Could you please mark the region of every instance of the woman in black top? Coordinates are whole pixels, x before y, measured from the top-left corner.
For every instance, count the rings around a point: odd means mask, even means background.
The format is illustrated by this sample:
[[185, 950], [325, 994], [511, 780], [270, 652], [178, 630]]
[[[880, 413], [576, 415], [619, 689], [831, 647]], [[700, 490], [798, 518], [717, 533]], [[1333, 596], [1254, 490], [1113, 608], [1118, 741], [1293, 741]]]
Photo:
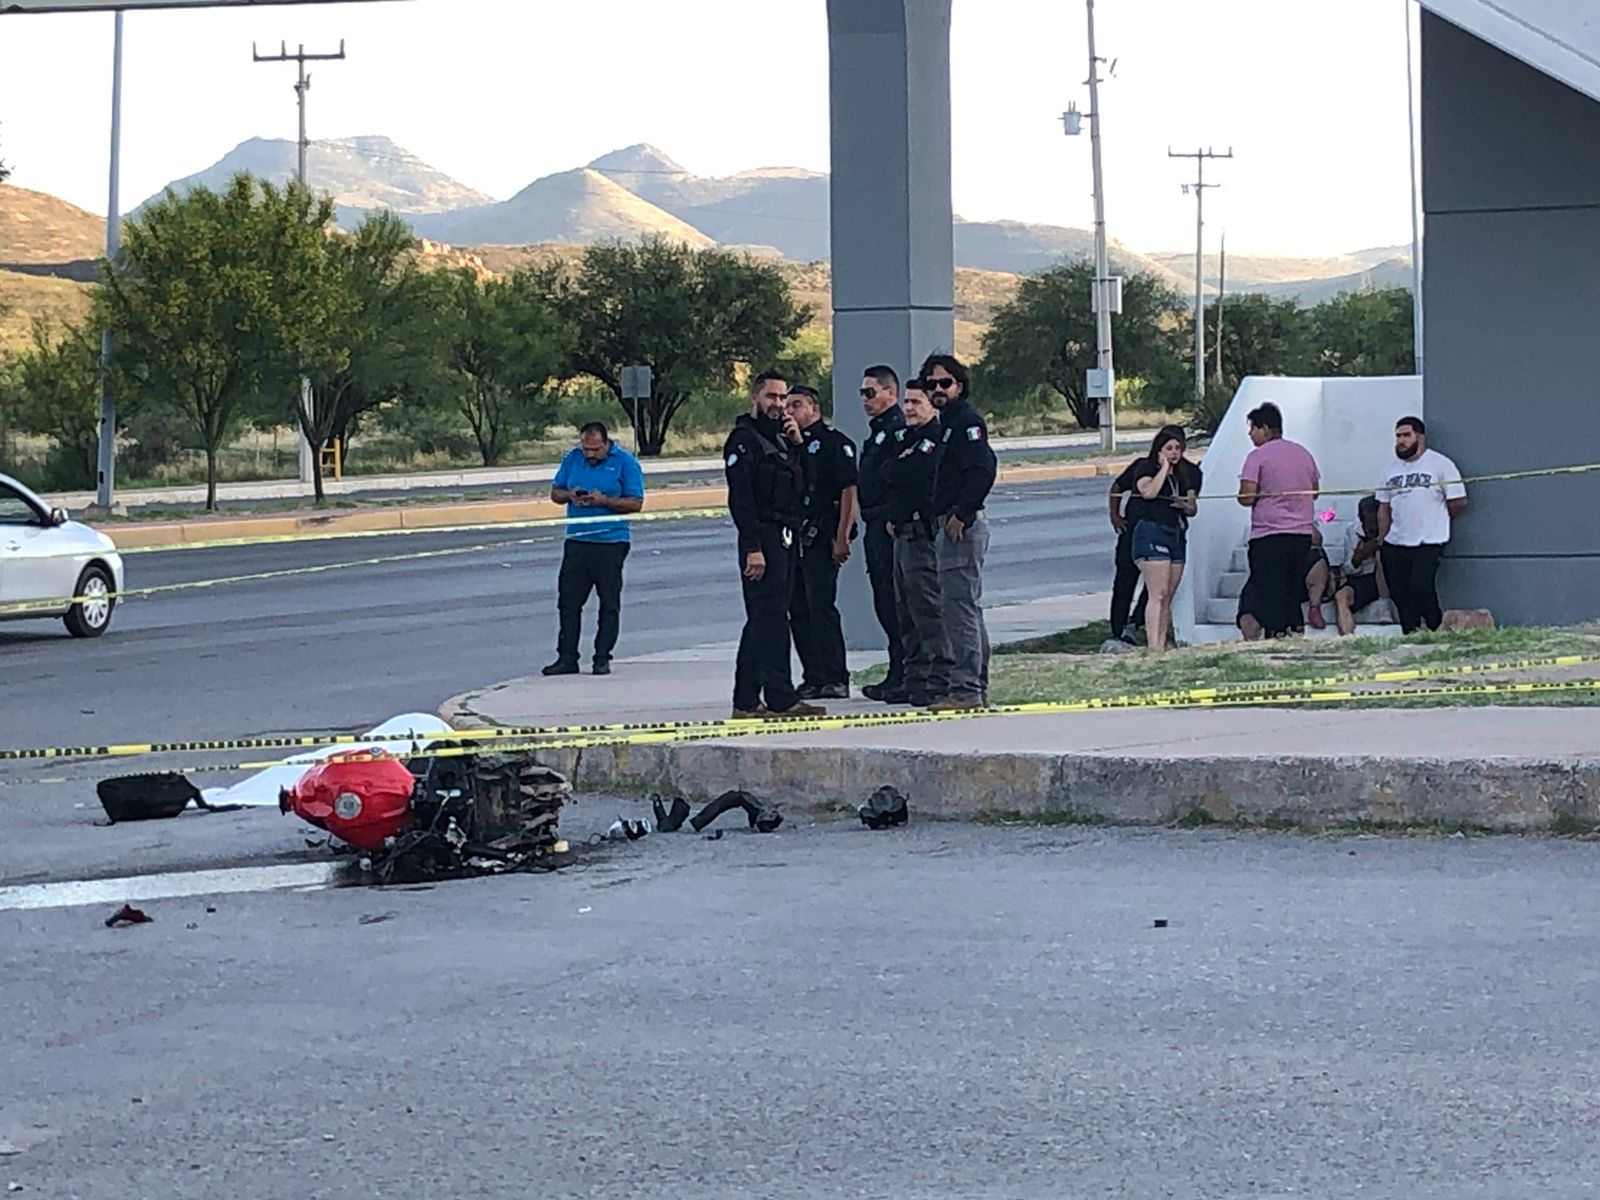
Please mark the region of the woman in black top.
[[1187, 522], [1196, 512], [1202, 477], [1201, 469], [1184, 458], [1188, 440], [1181, 426], [1164, 426], [1152, 441], [1150, 452], [1133, 472], [1134, 489], [1128, 500], [1127, 517], [1133, 527], [1132, 556], [1139, 567], [1149, 597], [1146, 618], [1147, 646], [1152, 653], [1164, 652], [1170, 632], [1172, 600], [1184, 572]]

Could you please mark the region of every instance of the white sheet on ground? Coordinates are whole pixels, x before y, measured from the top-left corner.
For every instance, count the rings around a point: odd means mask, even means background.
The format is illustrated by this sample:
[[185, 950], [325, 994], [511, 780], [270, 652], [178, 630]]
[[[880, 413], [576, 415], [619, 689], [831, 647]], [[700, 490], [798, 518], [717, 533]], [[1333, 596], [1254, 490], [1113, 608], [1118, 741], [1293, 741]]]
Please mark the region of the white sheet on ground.
[[332, 756], [368, 749], [376, 749], [402, 756], [423, 752], [443, 735], [454, 732], [446, 722], [433, 714], [411, 713], [391, 718], [365, 734], [360, 741], [318, 748], [286, 759], [284, 765], [268, 768], [229, 787], [205, 789], [202, 794], [207, 803], [217, 805], [239, 805], [257, 807], [278, 807], [280, 790], [293, 787], [308, 768]]

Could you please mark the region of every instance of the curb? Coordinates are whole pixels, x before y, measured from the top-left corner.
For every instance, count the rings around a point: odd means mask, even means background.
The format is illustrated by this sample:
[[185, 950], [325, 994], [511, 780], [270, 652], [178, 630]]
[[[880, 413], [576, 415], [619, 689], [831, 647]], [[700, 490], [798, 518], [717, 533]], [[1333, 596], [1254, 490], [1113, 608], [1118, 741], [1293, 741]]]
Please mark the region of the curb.
[[[565, 507], [538, 496], [524, 499], [407, 507], [403, 506], [352, 512], [228, 518], [144, 523], [115, 523], [95, 526], [112, 538], [118, 549], [147, 549], [202, 545], [213, 542], [246, 539], [288, 539], [304, 535], [359, 534], [425, 530], [464, 525], [488, 525], [564, 518]], [[1026, 483], [1113, 476], [1117, 471], [1105, 464], [1093, 462], [1001, 468], [997, 483]], [[725, 505], [725, 487], [663, 489], [649, 495], [648, 511], [660, 512]]]
[[[736, 787], [795, 810], [853, 810], [884, 783], [901, 789], [922, 818], [1129, 825], [1189, 824], [1301, 829], [1464, 828], [1507, 833], [1571, 832], [1600, 826], [1600, 760], [1546, 757], [1477, 759], [1338, 756], [1253, 757], [1204, 755], [1156, 759], [1109, 754], [1045, 751], [978, 754], [830, 745], [761, 744], [764, 739], [603, 746], [547, 752], [541, 759], [567, 775], [578, 791], [654, 791], [702, 801]], [[491, 727], [495, 722], [472, 708], [482, 689], [446, 700], [439, 715], [456, 728]]]

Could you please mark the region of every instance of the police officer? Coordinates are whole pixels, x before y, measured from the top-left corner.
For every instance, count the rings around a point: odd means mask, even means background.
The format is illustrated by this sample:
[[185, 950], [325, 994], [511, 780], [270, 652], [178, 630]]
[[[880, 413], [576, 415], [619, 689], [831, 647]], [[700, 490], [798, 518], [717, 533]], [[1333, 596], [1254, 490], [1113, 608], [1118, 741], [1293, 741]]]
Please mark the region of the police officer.
[[890, 440], [897, 449], [887, 468], [886, 493], [887, 527], [891, 531], [898, 625], [904, 645], [905, 700], [924, 707], [947, 696], [951, 663], [941, 606], [936, 540], [939, 533], [935, 518], [934, 483], [943, 448], [941, 426], [922, 379], [907, 383], [904, 398], [904, 424]]
[[987, 702], [989, 641], [982, 608], [982, 572], [990, 535], [983, 507], [996, 478], [996, 461], [983, 419], [968, 401], [969, 374], [964, 365], [951, 355], [933, 354], [925, 360], [921, 373], [941, 418], [943, 447], [935, 484], [935, 507], [940, 525], [936, 539], [942, 612], [952, 658], [948, 695], [931, 707], [942, 712], [983, 707]]
[[906, 424], [899, 397], [900, 385], [897, 374], [887, 365], [874, 365], [865, 370], [859, 393], [869, 422], [869, 430], [860, 452], [858, 490], [864, 529], [863, 545], [867, 572], [873, 595], [876, 617], [888, 640], [888, 673], [880, 683], [863, 686], [862, 693], [866, 698], [887, 703], [903, 703], [906, 699], [903, 641], [900, 634], [894, 578], [894, 538], [887, 532], [888, 468], [902, 448], [898, 434]]
[[787, 412], [798, 427], [805, 482], [804, 513], [799, 535], [799, 567], [791, 584], [790, 621], [804, 676], [798, 694], [801, 700], [850, 698], [850, 686], [842, 624], [837, 605], [838, 570], [849, 557], [856, 530], [858, 475], [855, 447], [849, 438], [824, 422], [818, 393], [810, 387], [794, 386], [788, 392]]
[[735, 672], [732, 715], [736, 718], [772, 715], [795, 716], [823, 715], [824, 710], [798, 700], [791, 676], [787, 612], [797, 553], [796, 532], [803, 515], [804, 477], [798, 449], [799, 429], [785, 412], [787, 382], [776, 372], [758, 374], [750, 386], [752, 413], [739, 417], [724, 446], [729, 509], [738, 532], [738, 546], [746, 619], [740, 639]]

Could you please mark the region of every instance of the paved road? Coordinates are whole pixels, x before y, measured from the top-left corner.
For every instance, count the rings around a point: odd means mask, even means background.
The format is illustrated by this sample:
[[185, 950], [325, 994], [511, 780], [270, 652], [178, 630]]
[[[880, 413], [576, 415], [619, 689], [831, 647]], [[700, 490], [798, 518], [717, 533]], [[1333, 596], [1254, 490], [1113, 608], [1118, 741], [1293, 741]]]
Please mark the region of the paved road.
[[[1600, 939], [1580, 900], [1600, 887], [1593, 846], [1536, 839], [1403, 840], [921, 825], [879, 835], [843, 824], [752, 834], [655, 836], [568, 875], [446, 884], [426, 892], [343, 890], [145, 902], [155, 924], [107, 931], [103, 907], [0, 913], [6, 1019], [0, 1026], [0, 1141], [21, 1152], [0, 1159], [0, 1178], [28, 1197], [325, 1199], [380, 1196], [569, 1197], [1114, 1197], [1519, 1200], [1592, 1195], [1600, 1177], [1594, 977]], [[591, 800], [582, 811], [601, 820], [618, 810]], [[122, 826], [84, 837], [135, 836]]]
[[[431, 711], [449, 695], [537, 669], [554, 656], [554, 578], [560, 553], [559, 532], [419, 535], [136, 555], [129, 558], [129, 586], [161, 584], [493, 542], [492, 550], [133, 599], [118, 612], [112, 633], [98, 642], [74, 642], [57, 622], [0, 625], [0, 658], [6, 713], [0, 744], [25, 745], [212, 738], [293, 730], [365, 728], [400, 711]], [[627, 570], [622, 653], [644, 653], [734, 638], [742, 620], [728, 523], [702, 520], [641, 525]], [[986, 599], [991, 606], [1051, 595], [1098, 591], [1106, 587], [1112, 536], [1104, 516], [1105, 480], [1086, 480], [1002, 489], [990, 503], [993, 528]]]

